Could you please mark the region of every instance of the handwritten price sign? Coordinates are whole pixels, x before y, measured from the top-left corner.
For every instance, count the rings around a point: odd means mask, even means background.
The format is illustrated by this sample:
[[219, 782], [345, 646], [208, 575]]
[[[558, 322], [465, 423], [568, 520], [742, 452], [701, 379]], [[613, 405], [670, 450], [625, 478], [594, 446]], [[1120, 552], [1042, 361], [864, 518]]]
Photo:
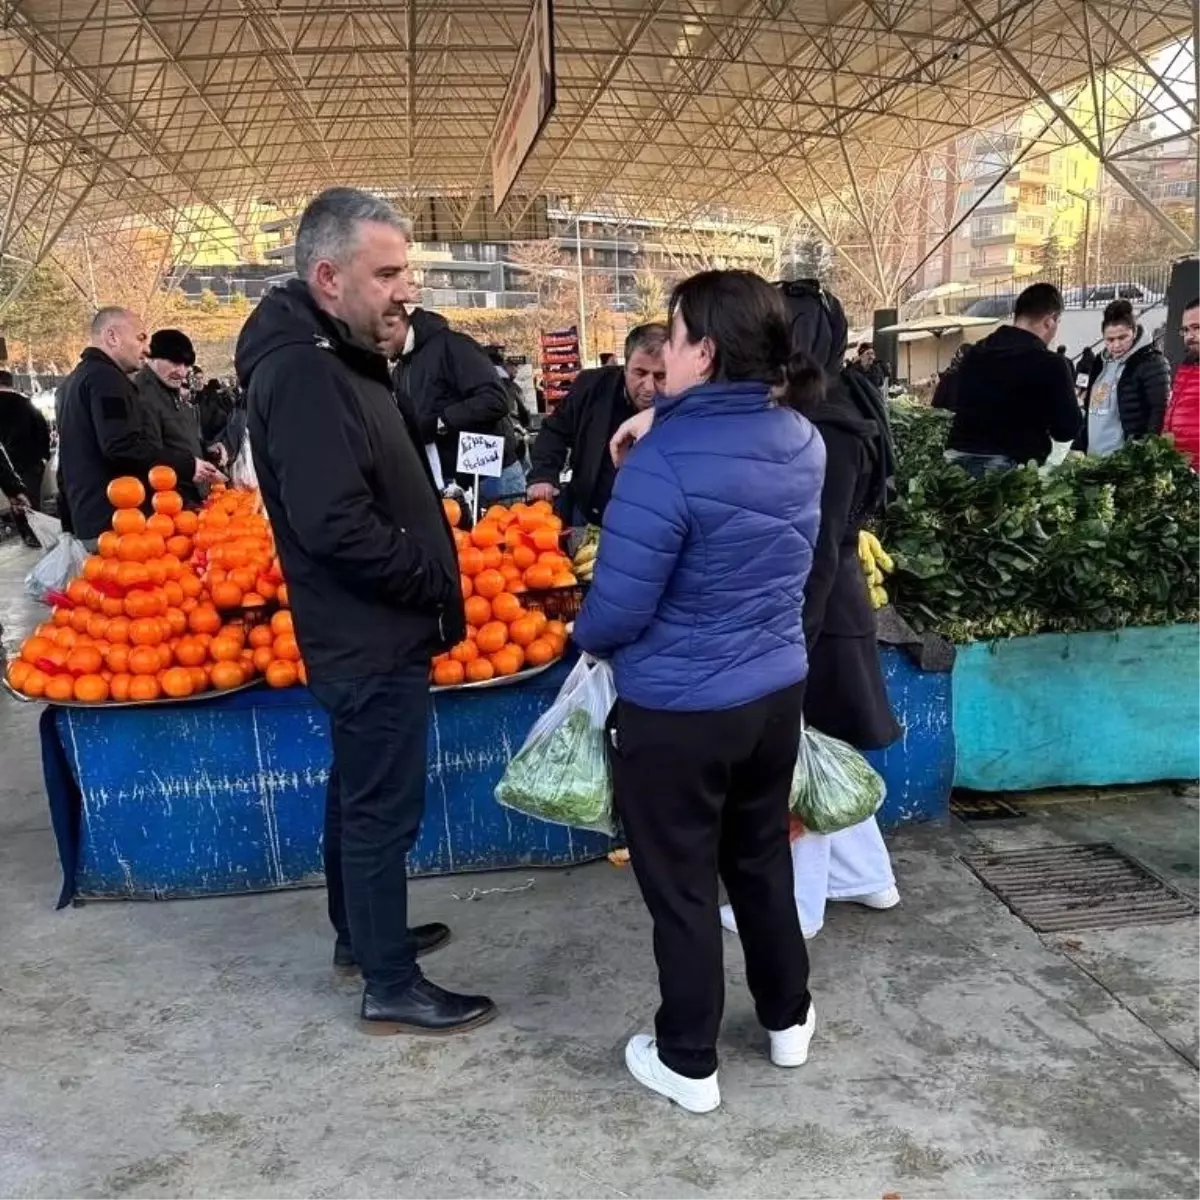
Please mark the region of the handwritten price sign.
[[463, 474], [472, 474], [485, 477], [500, 477], [503, 468], [504, 438], [499, 436], [464, 432], [459, 434], [457, 462], [457, 472]]

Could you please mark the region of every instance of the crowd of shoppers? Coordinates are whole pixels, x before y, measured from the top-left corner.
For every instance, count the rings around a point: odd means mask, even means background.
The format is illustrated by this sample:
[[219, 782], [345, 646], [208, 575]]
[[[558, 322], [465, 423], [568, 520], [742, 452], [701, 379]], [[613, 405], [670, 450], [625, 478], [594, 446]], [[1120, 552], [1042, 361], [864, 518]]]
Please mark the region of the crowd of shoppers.
[[[900, 735], [880, 670], [874, 617], [857, 553], [859, 532], [887, 500], [894, 464], [881, 365], [865, 342], [846, 365], [847, 323], [840, 304], [815, 281], [782, 290], [745, 271], [709, 271], [681, 282], [671, 295], [667, 322], [633, 329], [621, 362], [584, 372], [525, 453], [531, 419], [497, 348], [484, 348], [416, 304], [408, 267], [412, 228], [386, 202], [351, 188], [332, 188], [307, 206], [296, 233], [296, 279], [268, 293], [246, 322], [236, 347], [237, 394], [197, 378], [193, 343], [178, 329], [148, 335], [136, 313], [111, 307], [96, 314], [88, 347], [58, 396], [61, 486], [76, 534], [91, 541], [112, 518], [104, 490], [113, 476], [173, 465], [186, 500], [196, 505], [247, 436], [284, 571], [312, 694], [329, 716], [332, 743], [323, 846], [335, 969], [362, 975], [361, 1025], [367, 1033], [461, 1033], [491, 1020], [496, 1008], [488, 997], [445, 990], [425, 978], [417, 959], [450, 939], [446, 925], [408, 926], [406, 861], [424, 815], [430, 657], [463, 639], [466, 625], [455, 549], [438, 494], [456, 481], [458, 435], [481, 432], [503, 438], [503, 474], [482, 484], [483, 501], [509, 495], [556, 502], [566, 521], [604, 525], [595, 577], [574, 630], [580, 648], [611, 662], [618, 699], [606, 725], [614, 798], [652, 924], [661, 1000], [654, 1031], [629, 1040], [625, 1063], [638, 1082], [697, 1113], [719, 1105], [717, 1042], [723, 1009], [722, 926], [739, 936], [770, 1060], [782, 1068], [804, 1064], [816, 1024], [805, 939], [820, 930], [827, 900], [853, 900], [879, 910], [900, 902], [890, 860], [874, 818], [839, 834], [789, 836], [789, 796], [803, 723], [864, 750], [886, 747]], [[935, 402], [954, 411], [947, 456], [974, 474], [1050, 459], [1076, 441], [1096, 455], [1164, 427], [1195, 460], [1200, 307], [1189, 305], [1183, 324], [1187, 357], [1170, 390], [1166, 364], [1122, 301], [1104, 312], [1105, 349], [1088, 372], [1081, 411], [1070, 362], [1052, 351], [1064, 305], [1054, 287], [1038, 283], [1018, 297], [1014, 319], [958, 358]], [[0, 487], [34, 503], [50, 448], [45, 432], [0, 384]]]

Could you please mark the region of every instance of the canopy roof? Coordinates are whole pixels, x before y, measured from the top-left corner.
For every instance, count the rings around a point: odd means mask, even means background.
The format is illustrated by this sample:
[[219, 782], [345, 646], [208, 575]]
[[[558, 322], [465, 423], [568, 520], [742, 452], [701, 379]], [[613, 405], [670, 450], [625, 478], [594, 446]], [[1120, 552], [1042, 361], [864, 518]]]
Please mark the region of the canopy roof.
[[[61, 231], [75, 222], [149, 216], [186, 229], [198, 209], [236, 226], [253, 200], [289, 210], [326, 184], [351, 183], [398, 194], [461, 194], [465, 209], [487, 190], [490, 135], [515, 59], [529, 6], [523, 0], [0, 0], [0, 249], [42, 255]], [[567, 197], [577, 212], [599, 209], [680, 220], [725, 211], [762, 219], [802, 212], [820, 224], [820, 203], [899, 178], [929, 151], [1114, 63], [1137, 63], [1146, 69], [1154, 48], [1190, 33], [1196, 0], [555, 0], [558, 105], [505, 206], [515, 219], [533, 196]], [[1190, 96], [1158, 100], [1179, 103], [1194, 127]]]

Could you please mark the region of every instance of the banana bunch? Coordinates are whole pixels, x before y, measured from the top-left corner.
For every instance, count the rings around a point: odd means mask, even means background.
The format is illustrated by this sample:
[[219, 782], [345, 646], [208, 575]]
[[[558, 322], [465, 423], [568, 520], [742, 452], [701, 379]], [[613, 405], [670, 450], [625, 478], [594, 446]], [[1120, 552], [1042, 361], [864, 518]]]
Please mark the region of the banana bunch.
[[859, 531], [857, 554], [867, 581], [872, 607], [877, 610], [886, 606], [890, 601], [884, 586], [884, 577], [895, 569], [894, 560], [888, 555], [875, 535], [866, 529]]
[[589, 526], [586, 532], [585, 539], [576, 552], [573, 561], [573, 571], [580, 583], [590, 583], [593, 579], [596, 557], [598, 552], [600, 529], [594, 526]]

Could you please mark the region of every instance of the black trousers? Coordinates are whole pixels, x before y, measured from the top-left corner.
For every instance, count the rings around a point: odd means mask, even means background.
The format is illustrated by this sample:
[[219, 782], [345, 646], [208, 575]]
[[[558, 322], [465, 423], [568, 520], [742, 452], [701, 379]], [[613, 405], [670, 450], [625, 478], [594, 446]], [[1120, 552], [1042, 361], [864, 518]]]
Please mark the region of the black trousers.
[[662, 1003], [655, 1022], [661, 1060], [680, 1075], [702, 1079], [717, 1069], [717, 1041], [724, 1005], [723, 934], [719, 919], [718, 875], [723, 880], [736, 917], [758, 1018], [767, 1030], [783, 1030], [807, 1018], [809, 965], [794, 898], [792, 862], [788, 837], [788, 795], [799, 742], [804, 687], [802, 683], [736, 709], [701, 712], [657, 712], [619, 700], [610, 719], [610, 755], [616, 808], [626, 832], [633, 868], [651, 916]]
[[351, 948], [373, 993], [401, 992], [420, 978], [415, 943], [408, 933], [406, 857], [416, 839], [424, 810], [429, 693], [427, 664], [423, 661], [391, 674], [336, 681], [312, 681], [309, 689], [330, 718], [333, 759], [327, 789], [323, 854], [327, 882], [329, 915], [339, 941]]

